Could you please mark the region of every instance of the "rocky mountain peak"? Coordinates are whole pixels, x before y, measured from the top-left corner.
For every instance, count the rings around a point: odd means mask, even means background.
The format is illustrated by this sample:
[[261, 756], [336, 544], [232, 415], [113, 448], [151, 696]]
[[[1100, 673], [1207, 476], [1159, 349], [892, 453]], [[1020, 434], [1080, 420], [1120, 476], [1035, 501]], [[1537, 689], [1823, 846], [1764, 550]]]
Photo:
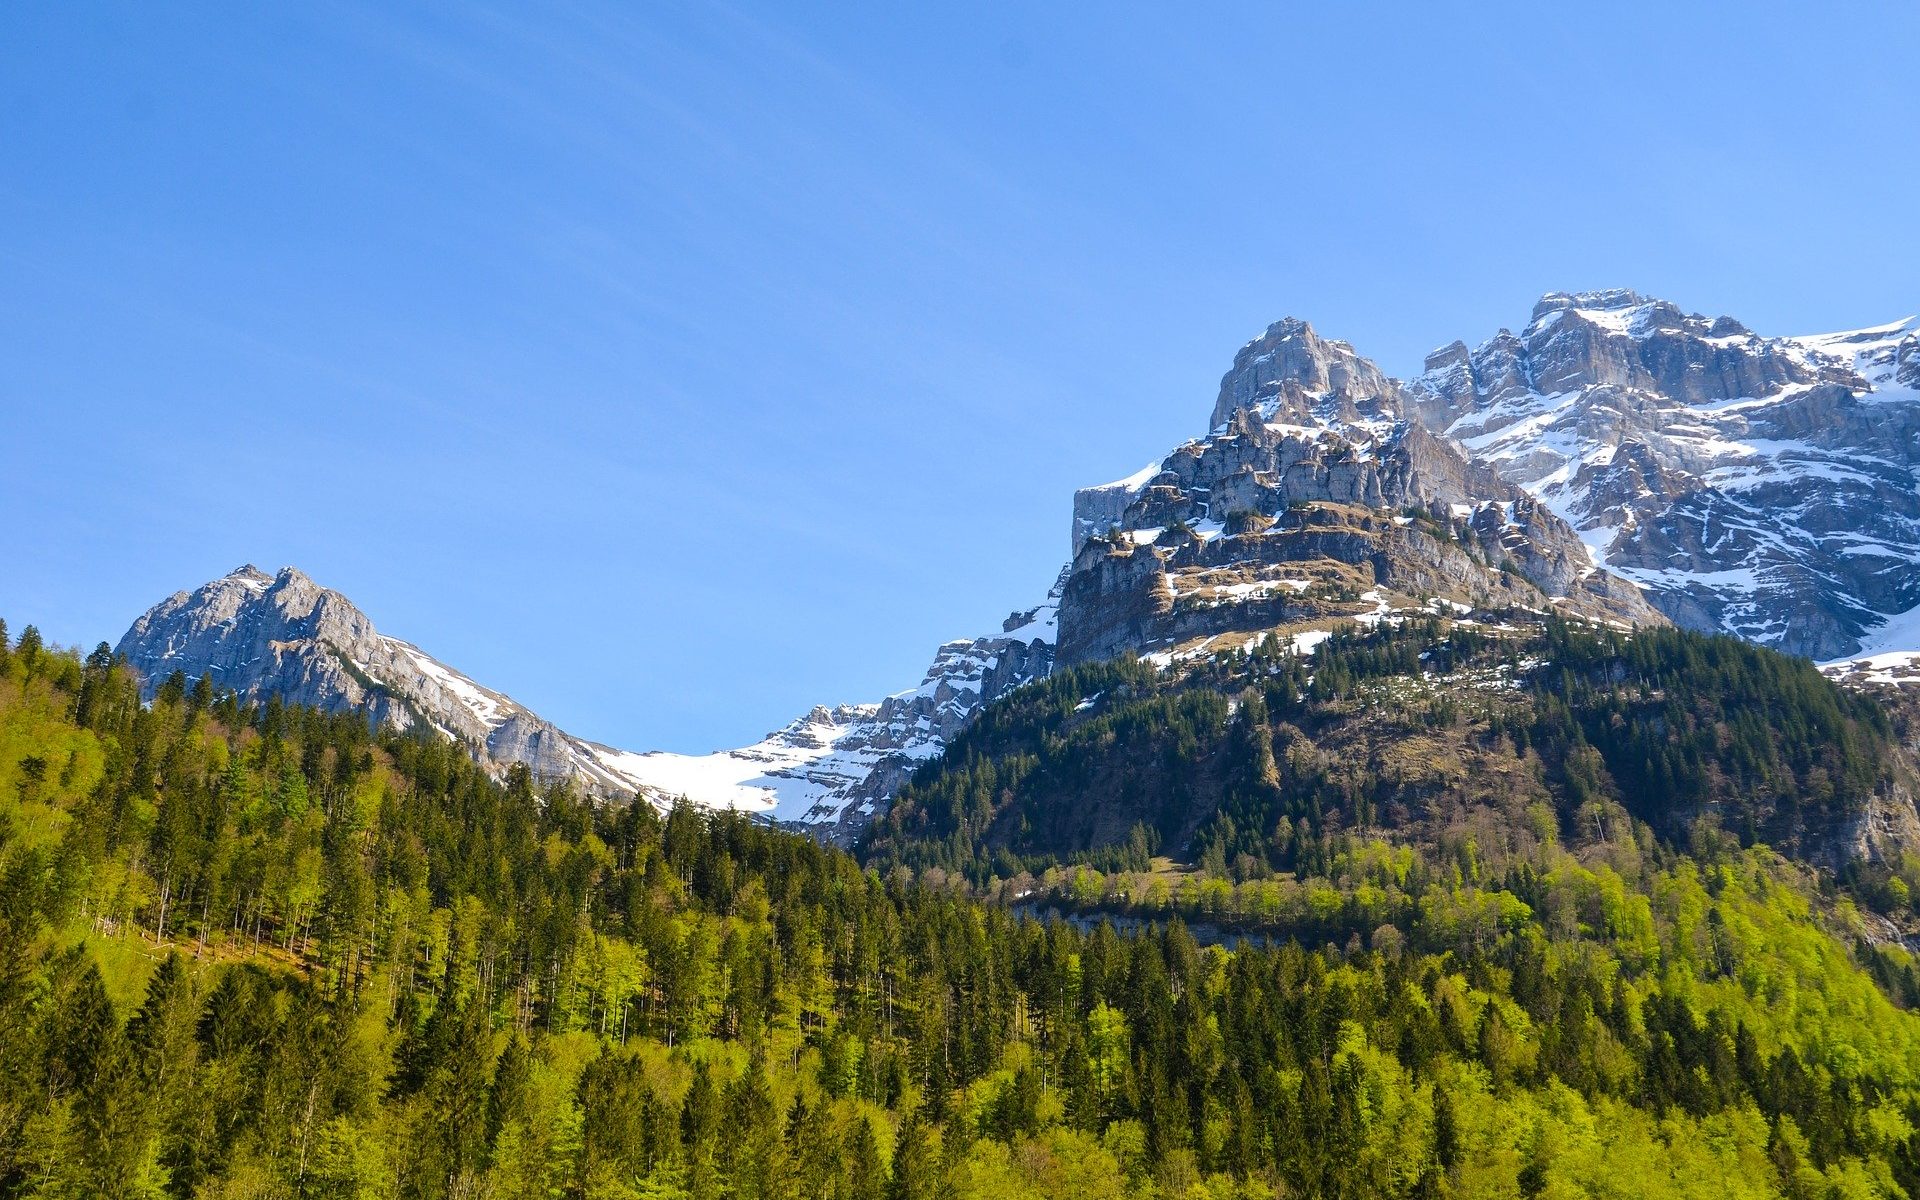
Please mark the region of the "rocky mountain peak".
[[1522, 335], [1502, 330], [1463, 355], [1464, 342], [1430, 354], [1424, 375], [1409, 385], [1412, 412], [1577, 526], [1597, 561], [1635, 581], [1673, 619], [1694, 628], [1723, 630], [1819, 659], [1862, 650], [1874, 628], [1920, 601], [1920, 500], [1913, 483], [1920, 460], [1920, 339], [1908, 321], [1826, 336], [1760, 336], [1732, 316], [1709, 317], [1636, 292], [1619, 289], [1543, 296]]
[[1226, 425], [1236, 411], [1244, 409], [1264, 410], [1269, 418], [1284, 414], [1304, 423], [1337, 413], [1341, 408], [1378, 413], [1375, 402], [1393, 391], [1392, 382], [1370, 361], [1359, 356], [1347, 342], [1322, 338], [1306, 321], [1291, 316], [1271, 324], [1262, 334], [1241, 347], [1221, 382], [1209, 427], [1216, 430]]
[[[1412, 419], [1418, 397], [1343, 342], [1322, 337], [1304, 321], [1287, 317], [1238, 350], [1216, 398], [1210, 432], [1128, 478], [1076, 493], [1073, 559], [1060, 610], [1059, 661], [1077, 663], [1127, 652], [1177, 657], [1236, 649], [1276, 631], [1308, 649], [1342, 623], [1396, 620], [1407, 608], [1454, 613], [1519, 606], [1623, 623], [1660, 620], [1625, 582], [1595, 570], [1577, 535], [1559, 516]], [[1484, 355], [1456, 346], [1436, 353], [1438, 367], [1459, 373], [1464, 388], [1503, 371], [1525, 387], [1524, 343], [1510, 336]]]

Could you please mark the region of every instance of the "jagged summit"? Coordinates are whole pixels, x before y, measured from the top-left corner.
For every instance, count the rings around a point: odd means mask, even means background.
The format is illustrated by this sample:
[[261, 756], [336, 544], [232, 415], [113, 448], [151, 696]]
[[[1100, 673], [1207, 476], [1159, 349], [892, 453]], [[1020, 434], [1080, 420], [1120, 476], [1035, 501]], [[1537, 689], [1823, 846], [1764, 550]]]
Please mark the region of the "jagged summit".
[[[1296, 423], [1305, 424], [1344, 417], [1356, 421], [1365, 419], [1362, 409], [1378, 418], [1378, 400], [1394, 386], [1391, 380], [1346, 342], [1322, 338], [1307, 321], [1287, 316], [1241, 347], [1222, 380], [1208, 428], [1221, 431], [1236, 411], [1253, 409], [1269, 420], [1290, 418]], [[1319, 414], [1310, 407], [1309, 396], [1333, 404], [1335, 409]]]
[[1341, 622], [1392, 619], [1392, 612], [1444, 602], [1455, 611], [1525, 606], [1629, 624], [1659, 619], [1632, 588], [1594, 567], [1574, 531], [1552, 511], [1418, 422], [1415, 396], [1344, 342], [1322, 337], [1306, 322], [1290, 316], [1238, 350], [1215, 399], [1210, 433], [1125, 479], [1076, 494], [1073, 562], [1061, 609], [1059, 658], [1069, 664], [1128, 651], [1176, 655], [1236, 648], [1278, 629], [1310, 646]]

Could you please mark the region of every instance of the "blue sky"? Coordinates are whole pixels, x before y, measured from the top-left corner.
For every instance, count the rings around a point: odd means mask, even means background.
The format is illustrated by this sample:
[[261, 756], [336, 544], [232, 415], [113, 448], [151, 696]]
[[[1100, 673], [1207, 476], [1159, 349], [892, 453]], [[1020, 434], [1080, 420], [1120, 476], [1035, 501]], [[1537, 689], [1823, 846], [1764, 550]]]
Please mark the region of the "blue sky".
[[1914, 6], [1424, 5], [662, 5], [550, 6], [7, 6], [0, 21], [0, 615], [70, 644], [112, 640], [151, 602], [244, 563], [295, 564], [359, 601], [379, 624], [584, 735], [635, 748], [705, 749], [753, 740], [813, 703], [869, 699], [915, 684], [934, 648], [1038, 599], [1065, 556], [1071, 489], [1129, 473], [1201, 429], [1232, 350], [1274, 318], [1299, 314], [1405, 375], [1431, 346], [1521, 324], [1542, 290], [1626, 285], [1778, 333], [1876, 324], [1920, 309], [1920, 126], [1911, 75], [1920, 29]]

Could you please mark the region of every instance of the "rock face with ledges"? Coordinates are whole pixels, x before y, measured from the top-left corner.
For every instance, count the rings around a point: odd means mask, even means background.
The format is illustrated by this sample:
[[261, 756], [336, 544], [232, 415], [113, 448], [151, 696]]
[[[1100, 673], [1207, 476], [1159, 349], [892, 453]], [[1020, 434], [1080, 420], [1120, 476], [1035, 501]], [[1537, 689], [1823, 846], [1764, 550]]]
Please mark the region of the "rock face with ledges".
[[1417, 420], [1414, 396], [1343, 342], [1322, 338], [1305, 322], [1288, 317], [1242, 348], [1220, 384], [1208, 435], [1175, 449], [1159, 465], [1120, 482], [1082, 490], [1076, 497], [1074, 559], [1062, 602], [1060, 661], [1070, 664], [1133, 650], [1142, 654], [1223, 635], [1378, 616], [1388, 593], [1409, 604], [1442, 600], [1463, 607], [1529, 607], [1627, 624], [1659, 619], [1633, 588], [1595, 568], [1576, 532], [1548, 508]]
[[1578, 528], [1597, 561], [1641, 586], [1652, 603], [1683, 626], [1734, 633], [1794, 653], [1828, 660], [1872, 650], [1895, 630], [1888, 622], [1920, 601], [1920, 335], [1911, 321], [1835, 335], [1764, 338], [1733, 318], [1689, 314], [1668, 302], [1620, 290], [1546, 295], [1519, 334], [1503, 330], [1471, 350], [1459, 341], [1428, 356], [1426, 373], [1411, 385], [1412, 411]]

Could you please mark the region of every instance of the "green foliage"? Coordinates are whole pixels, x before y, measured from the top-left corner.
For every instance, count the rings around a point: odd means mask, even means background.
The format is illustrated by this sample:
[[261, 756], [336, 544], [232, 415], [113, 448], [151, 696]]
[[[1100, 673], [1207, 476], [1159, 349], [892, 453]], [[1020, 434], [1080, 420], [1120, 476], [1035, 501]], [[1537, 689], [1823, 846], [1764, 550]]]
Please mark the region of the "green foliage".
[[[1620, 762], [1646, 748], [1631, 730], [1693, 676], [1625, 643], [1566, 653], [1559, 673], [1442, 721], [1432, 699], [1395, 692], [1411, 670], [1473, 671], [1528, 652], [1451, 634], [1442, 649], [1338, 637], [1310, 682], [1299, 663], [1266, 650], [1183, 691], [1134, 661], [1063, 672], [990, 710], [875, 840], [876, 866], [733, 816], [593, 805], [517, 771], [494, 781], [446, 742], [373, 733], [359, 720], [271, 704], [254, 710], [183, 679], [147, 709], [112, 658], [7, 647], [0, 698], [0, 1195], [427, 1197], [1200, 1197], [1510, 1195], [1897, 1195], [1920, 1179], [1920, 1020], [1895, 1001], [1913, 966], [1902, 950], [1855, 950], [1866, 925], [1781, 853], [1699, 835], [1697, 857], [1662, 839], [1663, 811], [1627, 797]], [[1724, 719], [1688, 746], [1746, 789], [1774, 788], [1751, 825], [1807, 838], [1848, 803], [1883, 732], [1872, 717], [1807, 686], [1765, 754]], [[1327, 749], [1385, 711], [1424, 738], [1468, 728], [1477, 750], [1433, 779]], [[1023, 871], [1053, 838], [1084, 848], [1080, 863], [1026, 876], [1027, 899], [1116, 917], [1043, 921], [974, 898], [939, 875]], [[1500, 820], [1477, 823], [1459, 795], [1472, 765], [1526, 765], [1483, 803]], [[1080, 790], [1118, 805], [1118, 815], [1049, 825], [1035, 804]], [[1715, 686], [1765, 688], [1774, 677], [1730, 653], [1700, 668]], [[1227, 874], [1169, 870], [1156, 853], [1200, 844]], [[1712, 779], [1682, 799], [1686, 823], [1732, 809]], [[1831, 783], [1804, 820], [1772, 821], [1821, 771]], [[1362, 814], [1400, 804], [1422, 836]]]
[[[1420, 619], [1393, 630], [1336, 632], [1309, 661], [1282, 654], [1271, 642], [1246, 659], [1228, 657], [1169, 674], [1126, 662], [1067, 670], [1004, 699], [910, 782], [866, 846], [874, 860], [959, 874], [976, 886], [1065, 862], [1142, 872], [1155, 851], [1241, 878], [1285, 872], [1325, 874], [1345, 832], [1388, 826], [1438, 844], [1463, 809], [1490, 808], [1544, 842], [1565, 835], [1606, 840], [1608, 813], [1622, 809], [1670, 845], [1707, 853], [1692, 841], [1703, 828], [1817, 859], [1894, 776], [1893, 730], [1872, 701], [1842, 692], [1806, 663], [1734, 639], [1652, 629], [1629, 635], [1551, 622], [1500, 631]], [[1920, 878], [1920, 861], [1863, 875], [1881, 910], [1910, 907]], [[1499, 796], [1491, 779], [1517, 784]]]

